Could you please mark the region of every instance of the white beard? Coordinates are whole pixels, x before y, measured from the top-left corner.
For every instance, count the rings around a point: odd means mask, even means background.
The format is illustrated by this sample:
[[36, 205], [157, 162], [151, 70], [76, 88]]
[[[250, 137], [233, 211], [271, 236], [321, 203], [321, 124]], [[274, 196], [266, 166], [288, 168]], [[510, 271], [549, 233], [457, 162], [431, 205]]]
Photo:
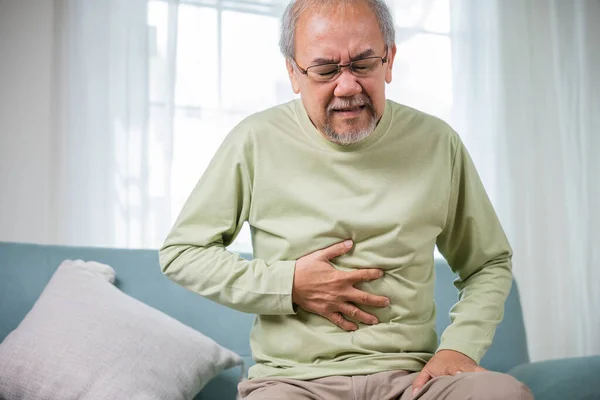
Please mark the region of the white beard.
[[353, 129], [347, 132], [342, 134], [335, 132], [332, 128], [330, 124], [326, 124], [323, 128], [323, 132], [328, 139], [332, 142], [341, 145], [349, 145], [361, 142], [363, 140], [369, 136], [374, 130], [377, 124], [377, 121], [375, 117], [372, 117], [368, 126], [362, 129], [357, 130]]

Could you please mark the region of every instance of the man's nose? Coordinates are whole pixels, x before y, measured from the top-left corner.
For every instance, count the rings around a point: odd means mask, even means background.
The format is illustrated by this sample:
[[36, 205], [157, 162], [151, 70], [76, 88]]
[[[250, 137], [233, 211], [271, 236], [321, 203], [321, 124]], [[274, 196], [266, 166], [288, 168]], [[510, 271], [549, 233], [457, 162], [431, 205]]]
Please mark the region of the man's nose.
[[351, 72], [348, 68], [343, 68], [340, 75], [336, 80], [336, 86], [333, 94], [337, 97], [350, 97], [362, 92], [362, 86], [358, 82], [355, 76]]

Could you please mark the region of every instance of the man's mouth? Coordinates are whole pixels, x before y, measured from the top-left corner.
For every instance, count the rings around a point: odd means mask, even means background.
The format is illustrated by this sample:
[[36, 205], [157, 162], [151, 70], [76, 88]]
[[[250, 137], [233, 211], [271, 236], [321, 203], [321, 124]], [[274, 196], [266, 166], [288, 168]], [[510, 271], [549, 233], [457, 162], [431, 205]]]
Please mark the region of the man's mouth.
[[347, 113], [352, 114], [361, 112], [365, 107], [365, 105], [358, 105], [360, 106], [341, 108], [334, 108], [333, 111], [339, 113]]

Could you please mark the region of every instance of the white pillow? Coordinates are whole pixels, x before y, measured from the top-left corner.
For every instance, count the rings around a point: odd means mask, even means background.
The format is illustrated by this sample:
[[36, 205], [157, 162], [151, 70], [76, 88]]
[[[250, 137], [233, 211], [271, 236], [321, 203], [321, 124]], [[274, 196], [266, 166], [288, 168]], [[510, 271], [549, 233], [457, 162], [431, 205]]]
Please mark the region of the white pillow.
[[243, 364], [240, 357], [202, 334], [159, 311], [123, 293], [114, 286], [115, 271], [110, 267], [99, 263], [67, 260], [60, 265], [34, 306], [17, 328], [0, 345], [0, 398], [9, 400], [26, 399], [192, 399], [208, 381], [225, 369]]

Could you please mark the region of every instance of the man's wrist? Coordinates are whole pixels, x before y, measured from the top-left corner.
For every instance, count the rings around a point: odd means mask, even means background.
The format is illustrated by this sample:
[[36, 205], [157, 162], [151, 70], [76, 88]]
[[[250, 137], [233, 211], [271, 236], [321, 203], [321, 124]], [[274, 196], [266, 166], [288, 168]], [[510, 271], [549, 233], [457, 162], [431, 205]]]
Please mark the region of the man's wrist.
[[440, 345], [436, 351], [436, 354], [443, 351], [447, 350], [457, 352], [467, 357], [471, 360], [478, 365], [481, 359], [485, 353], [485, 350], [474, 346], [470, 343], [459, 341], [443, 340]]

